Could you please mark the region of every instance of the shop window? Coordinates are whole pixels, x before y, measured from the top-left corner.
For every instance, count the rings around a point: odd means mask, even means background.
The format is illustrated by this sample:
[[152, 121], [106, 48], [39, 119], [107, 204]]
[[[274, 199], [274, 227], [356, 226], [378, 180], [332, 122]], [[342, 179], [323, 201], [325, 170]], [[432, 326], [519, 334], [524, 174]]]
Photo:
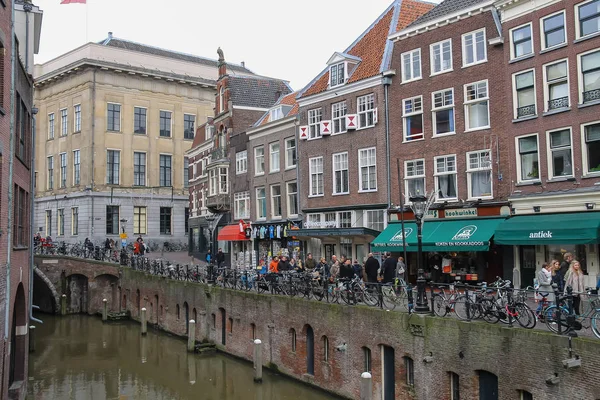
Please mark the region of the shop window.
[[340, 237], [340, 255], [347, 258], [352, 258], [352, 238]]
[[546, 260], [557, 260], [561, 263], [564, 259], [564, 255], [567, 253], [572, 253], [574, 260], [580, 261], [581, 269], [585, 272], [587, 272], [587, 268], [586, 259], [587, 261], [586, 245], [574, 245], [562, 244], [560, 245], [549, 245], [545, 246], [545, 250]]

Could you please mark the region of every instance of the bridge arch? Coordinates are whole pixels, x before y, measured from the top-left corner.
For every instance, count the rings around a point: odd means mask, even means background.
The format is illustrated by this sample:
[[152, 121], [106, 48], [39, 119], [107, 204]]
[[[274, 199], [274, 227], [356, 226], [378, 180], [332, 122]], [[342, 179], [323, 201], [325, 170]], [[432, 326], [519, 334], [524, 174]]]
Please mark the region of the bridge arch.
[[37, 267], [34, 267], [34, 281], [33, 283], [34, 287], [32, 303], [33, 304], [40, 307], [41, 311], [49, 313], [59, 313], [60, 309], [60, 297], [55, 286], [46, 275], [44, 272]]

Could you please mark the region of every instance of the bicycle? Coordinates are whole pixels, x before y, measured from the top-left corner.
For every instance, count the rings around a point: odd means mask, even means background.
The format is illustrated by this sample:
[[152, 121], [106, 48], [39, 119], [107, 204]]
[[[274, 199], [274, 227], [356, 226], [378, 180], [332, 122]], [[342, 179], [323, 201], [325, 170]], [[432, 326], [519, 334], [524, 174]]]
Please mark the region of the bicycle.
[[393, 283], [388, 283], [380, 285], [381, 295], [381, 300], [382, 304], [386, 309], [390, 310], [394, 310], [396, 306], [400, 306], [407, 311], [409, 309], [408, 298], [408, 291], [406, 282], [402, 278], [396, 277]]
[[[572, 293], [568, 290], [568, 295], [557, 296], [557, 305], [553, 305], [547, 308], [544, 312], [546, 316], [546, 325], [551, 332], [558, 333], [567, 334], [572, 331], [591, 328], [592, 331], [597, 338], [600, 338], [600, 299], [597, 297], [590, 301], [590, 308], [584, 313], [578, 316], [572, 306]], [[591, 288], [586, 291], [587, 296], [594, 296], [591, 292]], [[565, 305], [565, 299], [567, 302]], [[589, 326], [587, 323], [589, 320]]]

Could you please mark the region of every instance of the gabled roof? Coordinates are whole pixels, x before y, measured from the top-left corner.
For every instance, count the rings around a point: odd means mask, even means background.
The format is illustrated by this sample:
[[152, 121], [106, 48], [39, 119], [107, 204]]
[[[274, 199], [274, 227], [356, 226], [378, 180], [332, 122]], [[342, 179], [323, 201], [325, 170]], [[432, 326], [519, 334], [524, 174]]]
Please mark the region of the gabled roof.
[[204, 133], [207, 125], [209, 125], [213, 123], [213, 117], [208, 117], [206, 122], [196, 128], [196, 132], [194, 138], [191, 148], [192, 149], [193, 149], [205, 142], [205, 138]]
[[435, 7], [430, 11], [416, 19], [410, 24], [406, 27], [410, 27], [418, 25], [441, 18], [443, 18], [460, 10], [472, 7], [480, 3], [489, 2], [489, 0], [445, 0]]
[[[217, 68], [218, 64], [217, 60], [207, 58], [160, 48], [122, 39], [114, 37], [110, 32], [108, 38], [107, 38], [97, 43], [100, 45], [119, 48], [168, 58], [210, 66]], [[228, 71], [244, 74], [253, 74], [253, 72], [246, 68], [240, 65], [228, 63], [227, 66]]]
[[[346, 50], [341, 53], [361, 60], [350, 76], [347, 83], [352, 83], [375, 76], [388, 69], [391, 64], [391, 56], [393, 45], [388, 36], [404, 28], [416, 18], [432, 9], [435, 5], [431, 3], [418, 0], [395, 0]], [[327, 67], [300, 92], [298, 98], [305, 97], [323, 92], [328, 89], [329, 75], [329, 68]]]
[[[297, 92], [294, 92], [283, 96], [274, 104], [272, 108], [282, 105], [290, 106], [291, 107], [284, 117], [288, 117], [293, 116], [298, 114], [299, 106], [296, 100]], [[272, 122], [270, 118], [270, 109], [254, 124], [254, 127], [265, 125], [270, 122]]]
[[259, 76], [230, 76], [228, 79], [229, 98], [234, 106], [240, 106], [260, 108], [270, 108], [279, 100], [281, 96], [292, 92], [292, 90], [286, 81], [278, 79]]

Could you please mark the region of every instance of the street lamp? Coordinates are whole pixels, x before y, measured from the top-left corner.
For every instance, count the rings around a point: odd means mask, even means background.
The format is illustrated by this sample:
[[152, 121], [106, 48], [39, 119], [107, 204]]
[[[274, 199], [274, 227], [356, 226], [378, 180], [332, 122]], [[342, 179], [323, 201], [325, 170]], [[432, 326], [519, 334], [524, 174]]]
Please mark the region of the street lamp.
[[212, 269], [213, 261], [213, 257], [215, 257], [213, 250], [214, 232], [216, 227], [216, 223], [218, 223], [217, 214], [210, 213], [205, 216], [206, 221], [208, 222], [209, 228], [209, 238], [210, 236], [209, 250], [211, 254], [211, 262], [208, 266], [208, 282], [212, 284], [213, 278], [213, 273]]
[[121, 223], [122, 233], [125, 233], [125, 230], [126, 224], [128, 220], [124, 218], [123, 217], [120, 221]]
[[415, 311], [418, 313], [428, 313], [430, 312], [427, 300], [426, 292], [425, 290], [426, 282], [422, 265], [422, 225], [424, 216], [427, 210], [428, 200], [424, 195], [416, 195], [410, 198], [417, 226], [418, 249], [417, 262], [418, 271], [417, 284], [417, 297]]

